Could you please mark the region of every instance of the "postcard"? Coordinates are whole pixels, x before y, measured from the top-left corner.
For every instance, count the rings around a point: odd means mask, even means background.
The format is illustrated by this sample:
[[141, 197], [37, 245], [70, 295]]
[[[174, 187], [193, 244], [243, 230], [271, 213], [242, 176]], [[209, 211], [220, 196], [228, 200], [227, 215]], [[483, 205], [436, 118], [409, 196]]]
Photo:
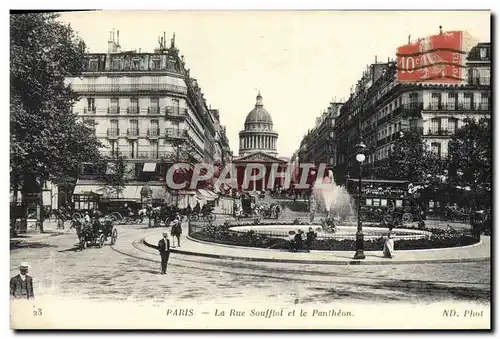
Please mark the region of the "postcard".
[[492, 124], [490, 11], [124, 11], [10, 13], [10, 323], [12, 329], [332, 329], [449, 329], [458, 330], [491, 330]]

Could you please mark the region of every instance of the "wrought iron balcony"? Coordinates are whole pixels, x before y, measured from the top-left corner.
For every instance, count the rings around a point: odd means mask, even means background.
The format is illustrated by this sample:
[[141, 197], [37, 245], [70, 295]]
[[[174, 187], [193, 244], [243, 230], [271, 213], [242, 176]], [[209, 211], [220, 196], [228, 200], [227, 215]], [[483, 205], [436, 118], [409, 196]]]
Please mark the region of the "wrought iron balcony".
[[424, 110], [429, 111], [490, 111], [490, 103], [478, 103], [474, 104], [469, 102], [466, 103], [461, 103], [455, 104], [451, 103], [443, 104], [430, 104], [426, 106]]
[[159, 151], [152, 151], [148, 152], [129, 152], [125, 154], [124, 155], [125, 158], [131, 160], [129, 159], [146, 160], [157, 160], [168, 161], [175, 158], [175, 154], [171, 152]]
[[148, 114], [160, 114], [160, 110], [159, 106], [149, 106], [148, 109]]
[[128, 138], [138, 139], [137, 138], [139, 137], [139, 129], [137, 128], [131, 128], [127, 129], [127, 134], [126, 134]]
[[169, 139], [182, 139], [186, 137], [187, 133], [188, 132], [184, 129], [168, 128], [166, 128], [165, 131], [165, 137]]
[[174, 106], [169, 106], [165, 107], [165, 116], [168, 118], [172, 118], [185, 119], [187, 116], [188, 118], [188, 112], [186, 108], [181, 108]]
[[127, 109], [127, 114], [138, 114], [140, 113], [140, 109], [139, 106], [129, 106]]
[[447, 136], [451, 135], [450, 131], [449, 131], [446, 129], [439, 128], [437, 129], [428, 129], [427, 135], [430, 136]]
[[118, 128], [108, 128], [107, 131], [107, 137], [111, 139], [117, 139], [119, 137], [120, 133], [120, 129]]
[[147, 129], [147, 137], [151, 139], [158, 139], [160, 136], [160, 129], [158, 128]]
[[165, 91], [178, 93], [183, 94], [187, 93], [186, 87], [168, 84], [154, 83], [141, 83], [139, 84], [72, 84], [72, 88], [75, 92], [82, 93], [105, 93], [128, 92], [136, 92], [145, 91], [158, 92]]
[[120, 107], [108, 107], [107, 111], [109, 115], [110, 114], [120, 114]]

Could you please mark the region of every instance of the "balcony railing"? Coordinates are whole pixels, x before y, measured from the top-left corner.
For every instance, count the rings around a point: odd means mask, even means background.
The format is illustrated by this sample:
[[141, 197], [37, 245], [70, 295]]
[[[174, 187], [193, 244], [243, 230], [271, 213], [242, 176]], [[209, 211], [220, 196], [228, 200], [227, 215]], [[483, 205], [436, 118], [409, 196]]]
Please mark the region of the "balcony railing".
[[130, 128], [128, 129], [127, 130], [127, 136], [138, 137], [139, 135], [139, 129], [137, 128]]
[[469, 78], [469, 84], [472, 85], [477, 85], [490, 86], [491, 84], [491, 77], [471, 77], [473, 78]]
[[410, 103], [402, 104], [395, 109], [392, 114], [395, 116], [401, 114], [405, 117], [419, 117], [423, 108], [423, 103], [421, 102], [412, 102]]
[[478, 103], [474, 104], [470, 103], [449, 104], [451, 103], [443, 104], [432, 104], [426, 105], [424, 110], [429, 111], [486, 111], [490, 110], [490, 103]]
[[432, 136], [446, 136], [451, 135], [451, 132], [449, 130], [440, 128], [438, 129], [428, 129], [427, 134], [427, 135]]
[[118, 128], [108, 128], [107, 131], [107, 136], [110, 137], [118, 137], [120, 134], [120, 129]]
[[159, 137], [160, 135], [160, 129], [158, 128], [152, 128], [147, 130], [147, 136], [150, 137]]
[[109, 115], [110, 114], [119, 114], [120, 112], [120, 107], [108, 107], [107, 111]]
[[181, 108], [174, 106], [168, 106], [166, 107], [165, 108], [165, 112], [166, 116], [171, 117], [186, 117], [188, 114], [188, 112], [186, 108]]
[[166, 128], [165, 131], [165, 136], [169, 138], [182, 138], [186, 137], [187, 131], [184, 129]]
[[95, 106], [93, 107], [84, 107], [84, 113], [87, 114], [95, 114], [96, 112], [96, 108]]
[[138, 114], [140, 113], [140, 109], [139, 106], [129, 106], [127, 109], [127, 113], [130, 114]]
[[159, 106], [149, 106], [148, 109], [148, 114], [160, 114], [160, 110]]
[[125, 92], [150, 91], [166, 91], [179, 93], [184, 94], [188, 93], [185, 87], [174, 85], [169, 84], [149, 83], [142, 83], [140, 84], [73, 84], [72, 87], [73, 90], [80, 93], [93, 93], [104, 92], [108, 93]]
[[143, 160], [159, 159], [169, 160], [175, 158], [175, 154], [171, 152], [159, 151], [151, 151], [149, 152], [129, 152], [124, 154], [124, 158], [129, 159], [138, 159], [140, 160], [145, 159]]

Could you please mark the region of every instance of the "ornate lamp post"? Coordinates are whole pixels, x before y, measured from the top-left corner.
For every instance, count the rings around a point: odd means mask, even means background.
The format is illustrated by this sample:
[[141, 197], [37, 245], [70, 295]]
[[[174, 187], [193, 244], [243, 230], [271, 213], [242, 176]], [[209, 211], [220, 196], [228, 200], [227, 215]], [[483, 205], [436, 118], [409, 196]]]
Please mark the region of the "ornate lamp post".
[[359, 172], [358, 191], [357, 212], [358, 222], [356, 236], [356, 252], [353, 259], [365, 259], [364, 250], [364, 235], [362, 230], [361, 213], [361, 200], [362, 194], [361, 196], [362, 184], [362, 164], [366, 157], [364, 153], [366, 149], [366, 145], [362, 141], [355, 146], [357, 151], [356, 159], [359, 163]]

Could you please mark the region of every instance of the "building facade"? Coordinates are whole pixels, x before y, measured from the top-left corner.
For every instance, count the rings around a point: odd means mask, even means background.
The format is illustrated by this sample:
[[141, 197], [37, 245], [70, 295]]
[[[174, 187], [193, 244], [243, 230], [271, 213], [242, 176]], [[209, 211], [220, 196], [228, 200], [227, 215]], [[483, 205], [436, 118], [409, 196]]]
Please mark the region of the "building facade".
[[[161, 199], [164, 190], [165, 176], [172, 163], [179, 161], [214, 163], [230, 161], [231, 154], [225, 128], [221, 126], [219, 112], [209, 107], [196, 79], [192, 77], [175, 45], [175, 33], [167, 47], [165, 35], [159, 39], [159, 47], [152, 53], [121, 50], [118, 31], [115, 40], [115, 32], [110, 33], [107, 53], [90, 53], [85, 56], [83, 77], [67, 79], [74, 90], [81, 98], [74, 106], [74, 112], [81, 117], [94, 123], [96, 136], [103, 145], [102, 154], [112, 159], [119, 155], [125, 159], [127, 172], [131, 172], [128, 185], [120, 198], [125, 199], [140, 199], [138, 187], [146, 185], [158, 190], [157, 198]], [[91, 186], [97, 184], [95, 169], [90, 166], [83, 166], [74, 194], [88, 191], [95, 192], [98, 188]]]
[[316, 118], [316, 126], [306, 134], [301, 142], [297, 155], [299, 162], [306, 163], [313, 163], [317, 166], [322, 163], [327, 165], [326, 168], [333, 168], [335, 165], [335, 161], [336, 157], [334, 139], [335, 141], [335, 122], [339, 114], [342, 103], [336, 102], [331, 102], [327, 109], [320, 117]]
[[[448, 153], [448, 144], [455, 132], [464, 125], [467, 118], [491, 117], [491, 89], [490, 84], [491, 43], [479, 43], [467, 55], [467, 79], [462, 85], [406, 84], [397, 81], [397, 68], [394, 62], [376, 63], [369, 66], [351, 92], [350, 98], [343, 104], [335, 121], [333, 131], [334, 140], [332, 149], [328, 151], [334, 158], [334, 172], [337, 182], [343, 183], [347, 175], [357, 177], [356, 146], [362, 140], [367, 146], [365, 167], [366, 175], [371, 175], [382, 160], [387, 158], [396, 140], [401, 136], [400, 132], [410, 129], [416, 129], [422, 134], [423, 138], [433, 152], [445, 159]], [[318, 147], [326, 149], [327, 145], [315, 142], [316, 138], [306, 136], [303, 141], [306, 151]], [[307, 156], [318, 157], [320, 153], [315, 152], [305, 152], [300, 161], [310, 161]]]

